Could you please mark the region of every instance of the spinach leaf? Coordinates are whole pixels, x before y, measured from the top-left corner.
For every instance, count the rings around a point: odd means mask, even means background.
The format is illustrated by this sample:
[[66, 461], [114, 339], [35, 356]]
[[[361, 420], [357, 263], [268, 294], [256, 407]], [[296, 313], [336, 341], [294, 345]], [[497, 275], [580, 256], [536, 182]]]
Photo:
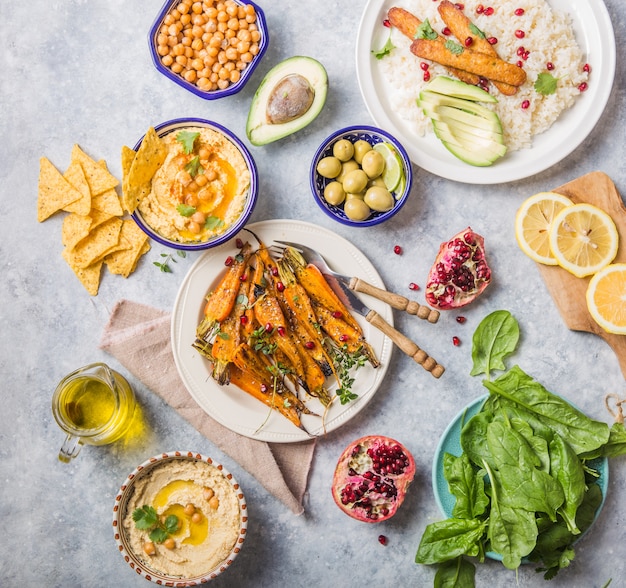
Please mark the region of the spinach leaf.
[[573, 534], [581, 533], [576, 524], [576, 512], [583, 500], [586, 488], [585, 483], [585, 474], [582, 463], [571, 447], [564, 441], [560, 435], [556, 434], [550, 443], [549, 448], [551, 460], [551, 474], [560, 484], [563, 489], [565, 501], [558, 511], [566, 523], [568, 530]]
[[511, 416], [509, 420], [513, 429], [522, 435], [536, 455], [539, 460], [540, 464], [539, 466], [541, 470], [549, 473], [550, 469], [550, 457], [548, 447], [548, 441], [542, 436], [535, 434], [533, 429], [527, 421], [517, 416]]
[[490, 411], [483, 410], [472, 417], [465, 425], [461, 431], [460, 440], [461, 447], [468, 456], [471, 461], [479, 467], [482, 467], [483, 461], [490, 462], [490, 454], [486, 439], [486, 433], [488, 424], [493, 420], [493, 415]]
[[434, 588], [475, 588], [475, 566], [463, 557], [457, 558], [440, 564], [436, 573], [434, 580]]
[[489, 503], [484, 487], [484, 479], [485, 471], [481, 469], [477, 471], [473, 468], [467, 455], [463, 453], [459, 458], [447, 452], [444, 456], [444, 474], [449, 486], [450, 492], [456, 499], [452, 514], [454, 518], [472, 519], [483, 515]]
[[580, 454], [579, 458], [587, 460], [602, 457], [610, 458], [622, 455], [626, 455], [626, 429], [623, 423], [614, 422], [609, 431], [609, 438], [606, 444], [594, 451]]
[[415, 559], [416, 563], [427, 564], [441, 563], [458, 557], [463, 554], [474, 555], [479, 554], [479, 543], [486, 532], [487, 522], [476, 519], [461, 519], [452, 518], [429, 524], [422, 536]]
[[541, 384], [523, 372], [518, 366], [515, 366], [494, 381], [483, 380], [483, 384], [491, 394], [496, 394], [535, 414], [539, 421], [557, 432], [574, 450], [578, 454], [595, 450], [607, 442], [609, 438], [609, 427], [604, 423], [593, 420], [561, 398], [545, 389]]
[[470, 375], [486, 374], [489, 380], [491, 370], [498, 369], [502, 370], [506, 369], [503, 359], [514, 351], [519, 339], [519, 326], [517, 320], [507, 311], [498, 309], [485, 317], [478, 326], [473, 336], [472, 349], [473, 366]]

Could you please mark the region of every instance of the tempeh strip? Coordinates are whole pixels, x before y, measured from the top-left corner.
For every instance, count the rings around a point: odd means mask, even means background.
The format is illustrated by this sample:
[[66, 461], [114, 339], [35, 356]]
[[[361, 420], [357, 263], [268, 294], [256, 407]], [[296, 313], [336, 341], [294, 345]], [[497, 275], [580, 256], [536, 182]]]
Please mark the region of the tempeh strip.
[[426, 59], [448, 66], [456, 67], [494, 81], [499, 81], [516, 86], [522, 85], [526, 79], [526, 74], [524, 70], [516, 65], [508, 63], [499, 58], [461, 47], [461, 51], [457, 53], [452, 52], [446, 45], [440, 42], [423, 39], [415, 39], [411, 45], [411, 52], [418, 57]]
[[[495, 49], [484, 35], [480, 35], [475, 33], [478, 29], [472, 26], [472, 21], [454, 4], [448, 0], [442, 0], [438, 7], [438, 10], [442, 18], [454, 36], [459, 40], [472, 39], [471, 47], [476, 51], [489, 55], [499, 57]], [[505, 95], [514, 95], [517, 91], [517, 87], [506, 83], [494, 80], [493, 83], [498, 90]]]

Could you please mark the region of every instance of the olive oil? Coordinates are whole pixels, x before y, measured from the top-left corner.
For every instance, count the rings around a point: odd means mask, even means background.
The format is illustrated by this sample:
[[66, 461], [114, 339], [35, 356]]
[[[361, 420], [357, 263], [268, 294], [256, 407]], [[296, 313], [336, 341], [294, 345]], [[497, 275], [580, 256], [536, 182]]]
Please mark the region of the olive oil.
[[103, 382], [90, 376], [81, 376], [69, 382], [65, 389], [61, 394], [63, 399], [60, 408], [62, 415], [78, 430], [99, 429], [108, 423], [116, 409], [116, 398], [110, 387]]

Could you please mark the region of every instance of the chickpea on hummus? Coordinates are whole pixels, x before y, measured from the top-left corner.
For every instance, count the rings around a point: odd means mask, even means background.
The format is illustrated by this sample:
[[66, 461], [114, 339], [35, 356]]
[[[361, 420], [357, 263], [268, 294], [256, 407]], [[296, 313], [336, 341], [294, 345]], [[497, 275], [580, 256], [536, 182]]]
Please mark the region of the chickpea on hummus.
[[251, 175], [245, 160], [239, 149], [224, 135], [214, 130], [202, 127], [188, 127], [169, 133], [160, 139], [168, 150], [165, 159], [153, 176], [149, 193], [141, 198], [138, 208], [146, 223], [167, 239], [178, 242], [187, 243], [206, 241], [223, 233], [240, 217], [245, 204], [251, 181]]
[[[128, 546], [139, 560], [155, 572], [174, 577], [192, 578], [206, 574], [218, 566], [227, 558], [237, 541], [241, 527], [239, 501], [234, 487], [217, 467], [204, 461], [183, 459], [162, 462], [136, 481], [127, 505], [123, 521], [123, 530], [128, 540]], [[149, 529], [142, 529], [137, 520], [137, 514], [154, 509], [159, 526], [168, 529], [159, 540], [155, 540]]]

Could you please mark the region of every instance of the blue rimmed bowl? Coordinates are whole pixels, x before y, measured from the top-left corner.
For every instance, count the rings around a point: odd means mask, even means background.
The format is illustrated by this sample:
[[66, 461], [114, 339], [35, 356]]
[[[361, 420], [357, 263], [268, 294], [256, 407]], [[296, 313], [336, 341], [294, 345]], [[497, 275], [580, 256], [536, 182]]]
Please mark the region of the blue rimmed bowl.
[[223, 89], [206, 90], [201, 87], [194, 81], [190, 81], [181, 74], [176, 72], [163, 63], [159, 50], [159, 37], [163, 25], [167, 25], [169, 13], [181, 4], [181, 0], [166, 0], [166, 1], [156, 18], [149, 32], [148, 39], [151, 57], [154, 65], [160, 73], [183, 88], [204, 99], [213, 100], [233, 95], [241, 91], [248, 81], [263, 57], [269, 44], [269, 34], [264, 12], [258, 5], [250, 1], [234, 0], [232, 1], [240, 6], [252, 5], [256, 14], [255, 26], [261, 34], [258, 43], [258, 51], [241, 71], [239, 79]]
[[[204, 250], [218, 246], [234, 237], [244, 226], [252, 214], [257, 200], [259, 183], [256, 164], [251, 154], [243, 142], [231, 131], [219, 123], [199, 118], [181, 118], [167, 121], [155, 126], [155, 130], [160, 137], [187, 127], [198, 127], [210, 129], [221, 134], [237, 148], [244, 160], [250, 174], [250, 183], [246, 193], [244, 205], [240, 214], [228, 227], [224, 232], [208, 240], [192, 242], [183, 242], [170, 239], [162, 235], [145, 220], [138, 208], [133, 212], [132, 217], [141, 229], [152, 239], [161, 244], [174, 249], [191, 251]], [[138, 150], [143, 140], [143, 136], [134, 147], [134, 151]]]
[[[315, 201], [325, 214], [344, 225], [358, 227], [365, 227], [377, 225], [396, 215], [405, 204], [411, 191], [413, 177], [411, 164], [408, 154], [400, 142], [389, 133], [377, 127], [362, 125], [358, 125], [343, 128], [333, 133], [323, 141], [316, 151], [311, 163], [310, 172], [310, 185]], [[336, 205], [328, 202], [324, 196], [324, 191], [327, 185], [334, 180], [321, 176], [317, 170], [319, 162], [324, 158], [333, 155], [333, 146], [342, 139], [346, 139], [354, 144], [359, 140], [364, 140], [373, 146], [379, 143], [387, 143], [392, 145], [399, 159], [403, 174], [404, 180], [392, 193], [394, 200], [394, 207], [384, 212], [371, 211], [369, 217], [361, 221], [350, 219], [344, 210], [344, 203]]]

